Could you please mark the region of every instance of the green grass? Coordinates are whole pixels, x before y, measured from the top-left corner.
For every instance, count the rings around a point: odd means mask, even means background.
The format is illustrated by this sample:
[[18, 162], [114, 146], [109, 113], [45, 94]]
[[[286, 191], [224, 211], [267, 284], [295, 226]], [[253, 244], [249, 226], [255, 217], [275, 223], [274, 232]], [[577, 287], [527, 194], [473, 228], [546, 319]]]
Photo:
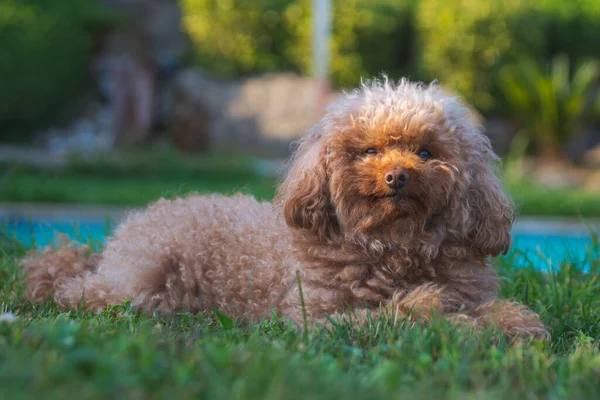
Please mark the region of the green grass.
[[517, 206], [521, 215], [554, 216], [589, 217], [600, 217], [600, 194], [586, 191], [579, 189], [557, 189], [543, 188], [531, 182], [525, 181], [519, 182], [508, 182], [506, 187]]
[[[203, 193], [214, 192], [229, 194], [238, 191], [252, 194], [261, 199], [271, 199], [275, 191], [277, 177], [258, 173], [256, 160], [248, 157], [219, 155], [193, 157], [162, 150], [163, 151], [121, 152], [107, 156], [73, 160], [67, 167], [42, 169], [15, 165], [0, 165], [0, 171], [4, 171], [4, 176], [0, 180], [0, 201], [11, 202], [80, 203], [142, 206], [161, 197], [174, 197], [194, 191]], [[567, 216], [578, 217], [600, 217], [600, 194], [570, 189], [544, 189], [525, 181], [507, 182], [506, 187], [517, 203], [521, 215]]]
[[275, 193], [276, 177], [259, 173], [256, 160], [248, 157], [215, 155], [196, 158], [167, 151], [146, 152], [138, 153], [117, 153], [107, 157], [96, 157], [89, 159], [74, 159], [66, 167], [40, 168], [15, 165], [0, 166], [5, 172], [4, 178], [0, 185], [0, 201], [132, 205], [143, 205], [162, 197], [173, 197], [183, 195], [193, 191], [204, 193], [215, 192], [227, 194], [238, 192], [251, 193], [261, 199], [271, 199]]
[[0, 314], [10, 312], [16, 316], [13, 321], [0, 321], [0, 399], [32, 398], [157, 398], [318, 399], [341, 398], [371, 399], [458, 398], [550, 398], [596, 398], [600, 390], [600, 282], [600, 244], [595, 236], [588, 255], [588, 273], [582, 272], [583, 266], [565, 262], [557, 272], [542, 272], [529, 268], [513, 268], [511, 260], [497, 262], [503, 278], [502, 295], [519, 299], [541, 314], [553, 337], [549, 343], [510, 344], [503, 340], [494, 343], [495, 331], [476, 335], [437, 320], [430, 326], [420, 327], [401, 322], [395, 325], [391, 320], [376, 320], [366, 326], [341, 325], [328, 330], [316, 328], [303, 335], [291, 327], [287, 321], [275, 318], [251, 325], [243, 324], [223, 316], [182, 313], [168, 318], [142, 316], [127, 304], [113, 306], [99, 313], [91, 313], [84, 310], [62, 313], [51, 303], [35, 306], [22, 298], [23, 285], [18, 263], [24, 252], [18, 243], [5, 239], [0, 247]]

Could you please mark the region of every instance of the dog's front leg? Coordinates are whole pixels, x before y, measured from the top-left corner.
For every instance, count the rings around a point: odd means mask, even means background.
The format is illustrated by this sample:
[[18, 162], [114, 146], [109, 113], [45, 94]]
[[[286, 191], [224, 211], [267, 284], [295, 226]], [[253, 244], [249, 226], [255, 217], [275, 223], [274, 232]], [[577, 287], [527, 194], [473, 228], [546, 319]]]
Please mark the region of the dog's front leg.
[[[370, 320], [374, 320], [382, 316], [386, 318], [392, 317], [396, 321], [407, 319], [417, 322], [428, 322], [434, 314], [439, 316], [450, 313], [456, 312], [466, 307], [472, 306], [472, 303], [463, 299], [456, 292], [435, 284], [423, 284], [407, 289], [397, 291], [390, 300], [383, 302], [377, 308], [364, 308], [352, 309], [342, 312], [338, 312], [328, 316], [326, 320], [321, 321], [328, 325], [332, 324], [329, 320], [336, 322], [346, 321], [359, 324], [365, 324]], [[468, 319], [468, 317], [462, 319]]]
[[508, 339], [523, 338], [531, 337], [542, 340], [546, 340], [550, 337], [548, 332], [537, 314], [525, 306], [514, 301], [497, 299], [478, 304], [474, 304], [472, 300], [464, 297], [457, 291], [435, 285], [430, 284], [417, 287], [407, 293], [401, 292], [397, 293], [392, 302], [396, 313], [402, 315], [407, 315], [417, 321], [426, 321], [437, 312], [442, 314], [448, 320], [459, 325], [468, 326], [477, 330], [491, 328], [496, 328], [503, 332]]
[[551, 336], [541, 321], [539, 315], [523, 305], [511, 300], [492, 300], [477, 307], [467, 315], [474, 321], [477, 328], [496, 328], [502, 331], [508, 339], [524, 339], [532, 337], [539, 340], [548, 340]]

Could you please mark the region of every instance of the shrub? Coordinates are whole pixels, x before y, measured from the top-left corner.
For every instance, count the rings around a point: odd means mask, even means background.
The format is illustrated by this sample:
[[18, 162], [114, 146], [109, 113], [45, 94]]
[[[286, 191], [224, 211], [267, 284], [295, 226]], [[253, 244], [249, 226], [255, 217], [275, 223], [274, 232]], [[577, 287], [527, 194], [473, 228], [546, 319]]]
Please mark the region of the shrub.
[[[512, 109], [503, 96], [499, 75], [504, 65], [512, 65], [525, 56], [541, 66], [557, 54], [565, 54], [575, 64], [600, 55], [600, 10], [597, 0], [504, 0], [333, 0], [332, 77], [337, 86], [355, 86], [360, 78], [376, 75], [385, 70], [393, 78], [405, 75], [424, 80], [436, 79], [463, 95], [484, 113], [506, 113]], [[58, 117], [78, 93], [84, 82], [92, 37], [90, 27], [108, 23], [109, 16], [98, 8], [96, 0], [0, 0], [0, 129], [3, 133], [46, 123]], [[237, 77], [273, 71], [289, 70], [307, 74], [311, 72], [311, 0], [170, 0], [179, 2], [183, 12], [184, 27], [191, 39], [193, 63], [224, 77]]]
[[[342, 87], [356, 85], [361, 76], [372, 76], [384, 71], [393, 77], [406, 75], [425, 80], [438, 79], [463, 95], [484, 112], [501, 112], [507, 110], [496, 79], [500, 68], [526, 56], [537, 62], [546, 62], [557, 54], [565, 54], [575, 61], [598, 55], [600, 47], [600, 9], [594, 0], [576, 0], [569, 2], [554, 0], [512, 0], [500, 1], [458, 0], [453, 2], [445, 0], [333, 0], [332, 73], [334, 82]], [[184, 13], [185, 27], [193, 42], [195, 63], [221, 76], [241, 76], [269, 71], [288, 70], [309, 74], [311, 70], [311, 0], [180, 0]]]
[[577, 60], [598, 55], [600, 51], [600, 8], [595, 0], [575, 0], [568, 2], [553, 0], [515, 0], [495, 1], [457, 0], [452, 2], [445, 0], [421, 0], [417, 15], [417, 24], [423, 50], [420, 61], [425, 76], [439, 79], [465, 96], [484, 112], [499, 111], [506, 105], [502, 103], [496, 78], [501, 66], [517, 62], [520, 58], [527, 57], [539, 63], [545, 63], [557, 54], [566, 54], [570, 59]]
[[[288, 70], [309, 74], [311, 70], [311, 0], [180, 0], [184, 15], [184, 25], [194, 44], [194, 62], [214, 73], [225, 77], [240, 76], [269, 71]], [[334, 82], [342, 86], [355, 85], [362, 76], [376, 75], [384, 70], [395, 76], [409, 72], [413, 58], [415, 36], [412, 21], [413, 1], [374, 0], [333, 0], [333, 22], [331, 47], [332, 55], [332, 73]]]
[[556, 158], [561, 156], [562, 145], [570, 138], [580, 132], [582, 127], [595, 115], [600, 111], [600, 99], [596, 85], [600, 76], [600, 63], [593, 61], [588, 61], [571, 70], [568, 58], [563, 55], [555, 57], [549, 71], [542, 69], [533, 61], [525, 60], [516, 65], [504, 67], [500, 73], [502, 90], [511, 108], [512, 114], [521, 124], [527, 137], [536, 144], [538, 153], [547, 157]]
[[50, 122], [60, 115], [80, 89], [85, 77], [87, 64], [90, 53], [91, 35], [88, 28], [109, 20], [109, 14], [104, 13], [93, 3], [87, 0], [72, 1], [68, 0], [3, 0], [0, 4], [0, 84], [0, 131], [5, 139], [9, 133], [35, 127]]

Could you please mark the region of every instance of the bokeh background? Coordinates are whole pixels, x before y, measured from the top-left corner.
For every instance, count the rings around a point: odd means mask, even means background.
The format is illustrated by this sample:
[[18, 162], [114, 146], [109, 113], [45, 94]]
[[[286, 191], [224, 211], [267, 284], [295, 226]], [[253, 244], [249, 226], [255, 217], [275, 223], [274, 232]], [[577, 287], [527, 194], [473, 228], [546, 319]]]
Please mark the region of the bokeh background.
[[[600, 103], [600, 0], [331, 0], [330, 36], [325, 46], [314, 46], [315, 21], [328, 21], [323, 0], [0, 0], [0, 224], [0, 399], [126, 398], [209, 399], [485, 399], [597, 399], [600, 391]], [[405, 76], [428, 82], [436, 78], [449, 90], [466, 98], [503, 160], [503, 183], [520, 209], [510, 252], [491, 261], [500, 274], [500, 297], [517, 300], [539, 314], [553, 337], [546, 343], [521, 342], [511, 345], [496, 332], [472, 332], [433, 317], [426, 326], [392, 315], [358, 324], [352, 316], [345, 323], [300, 330], [276, 316], [248, 324], [218, 312], [162, 316], [140, 314], [128, 299], [93, 314], [82, 304], [68, 313], [52, 301], [34, 305], [26, 299], [21, 261], [28, 249], [59, 243], [58, 232], [101, 249], [116, 224], [131, 207], [141, 207], [161, 197], [171, 198], [193, 192], [250, 193], [261, 199], [270, 200], [291, 145], [323, 114], [323, 106], [341, 92], [385, 71], [393, 79]]]
[[427, 82], [436, 79], [472, 104], [475, 116], [484, 124], [496, 150], [504, 159], [505, 183], [524, 215], [600, 216], [600, 62], [600, 2], [593, 0], [453, 0], [332, 0], [330, 36], [327, 43], [331, 57], [326, 80], [315, 78], [313, 48], [314, 0], [2, 0], [0, 10], [0, 202], [142, 205], [161, 196], [177, 196], [191, 191], [231, 193], [240, 189], [266, 199], [271, 198], [279, 170], [293, 143], [320, 117], [324, 105], [342, 90], [358, 85], [361, 79], [385, 73], [392, 78], [406, 76]]

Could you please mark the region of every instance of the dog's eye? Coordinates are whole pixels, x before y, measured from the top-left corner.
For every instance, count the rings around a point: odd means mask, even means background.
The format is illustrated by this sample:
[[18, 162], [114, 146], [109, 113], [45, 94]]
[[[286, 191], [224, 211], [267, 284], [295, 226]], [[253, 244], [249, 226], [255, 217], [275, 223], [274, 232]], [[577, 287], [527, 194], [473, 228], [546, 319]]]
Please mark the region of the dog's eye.
[[374, 148], [368, 148], [365, 152], [365, 153], [370, 155], [374, 155], [378, 153], [376, 149]]
[[427, 150], [425, 149], [421, 149], [418, 154], [419, 157], [424, 160], [428, 160], [432, 158], [433, 157], [431, 153]]

